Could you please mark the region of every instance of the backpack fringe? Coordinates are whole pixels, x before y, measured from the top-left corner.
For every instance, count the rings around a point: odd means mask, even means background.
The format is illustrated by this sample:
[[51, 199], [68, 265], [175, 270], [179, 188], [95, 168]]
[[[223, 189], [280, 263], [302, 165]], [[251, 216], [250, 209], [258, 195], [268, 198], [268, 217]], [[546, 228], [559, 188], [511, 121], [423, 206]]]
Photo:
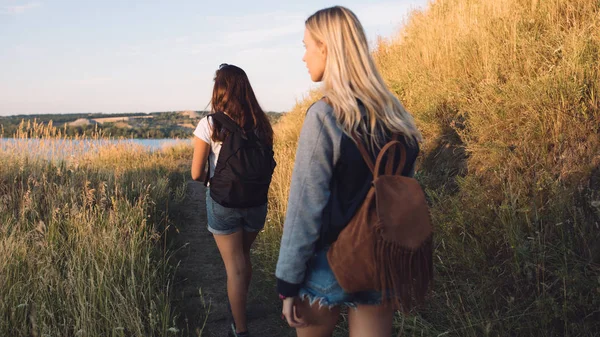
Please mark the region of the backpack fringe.
[[[382, 292], [382, 302], [406, 313], [412, 310], [415, 305], [419, 305], [423, 303], [433, 277], [433, 232], [422, 244], [418, 249], [409, 249], [397, 243], [388, 241], [380, 235], [375, 244], [375, 250], [376, 265], [384, 267], [377, 271], [379, 277], [379, 288]], [[396, 264], [396, 268], [384, 268], [389, 264]], [[400, 272], [392, 273], [393, 269]]]

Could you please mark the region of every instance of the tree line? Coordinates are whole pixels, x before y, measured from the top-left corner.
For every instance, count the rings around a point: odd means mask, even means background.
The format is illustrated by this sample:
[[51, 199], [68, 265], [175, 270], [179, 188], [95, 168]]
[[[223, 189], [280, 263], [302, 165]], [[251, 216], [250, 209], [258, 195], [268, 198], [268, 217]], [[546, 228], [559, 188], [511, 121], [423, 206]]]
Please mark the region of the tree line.
[[[177, 111], [164, 112], [119, 114], [86, 113], [76, 114], [54, 114], [20, 115], [0, 117], [0, 136], [9, 138], [14, 136], [20, 128], [21, 123], [34, 122], [47, 124], [51, 122], [53, 126], [62, 130], [64, 134], [71, 137], [78, 136], [91, 136], [99, 134], [104, 137], [115, 138], [131, 138], [148, 139], [171, 138], [188, 138], [192, 135], [194, 127], [201, 118], [210, 112], [204, 111], [192, 111], [184, 113]], [[127, 120], [121, 121], [98, 123], [93, 119], [110, 118], [119, 118], [128, 116]], [[273, 124], [278, 121], [282, 113], [270, 111], [266, 113]], [[71, 125], [69, 124], [80, 119], [87, 119], [90, 124]]]

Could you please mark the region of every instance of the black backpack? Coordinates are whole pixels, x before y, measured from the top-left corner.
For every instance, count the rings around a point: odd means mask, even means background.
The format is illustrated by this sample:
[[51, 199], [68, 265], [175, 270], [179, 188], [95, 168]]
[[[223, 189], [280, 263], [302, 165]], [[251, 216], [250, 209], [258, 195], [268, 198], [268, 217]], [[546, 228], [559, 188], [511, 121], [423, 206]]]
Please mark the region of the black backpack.
[[[212, 199], [222, 206], [232, 208], [245, 208], [263, 205], [267, 202], [267, 196], [273, 172], [276, 164], [272, 147], [265, 144], [258, 136], [254, 130], [245, 130], [222, 111], [208, 115], [220, 123], [228, 132], [223, 142], [215, 168], [214, 174], [210, 181], [210, 195]], [[210, 176], [208, 171], [207, 182]]]

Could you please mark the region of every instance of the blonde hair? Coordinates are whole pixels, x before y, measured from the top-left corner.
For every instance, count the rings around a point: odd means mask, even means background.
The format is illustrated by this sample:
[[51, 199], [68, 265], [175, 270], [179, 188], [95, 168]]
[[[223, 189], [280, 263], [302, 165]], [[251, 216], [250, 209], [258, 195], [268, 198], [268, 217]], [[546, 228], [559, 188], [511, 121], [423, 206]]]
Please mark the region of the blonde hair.
[[[422, 137], [416, 126], [413, 118], [404, 108], [400, 102], [390, 91], [376, 68], [374, 61], [369, 51], [367, 39], [362, 26], [355, 14], [347, 8], [340, 6], [335, 6], [317, 11], [306, 20], [305, 24], [307, 29], [316, 41], [325, 45], [327, 52], [326, 64], [323, 78], [325, 95], [332, 106], [336, 117], [346, 134], [351, 135], [356, 134], [374, 149], [383, 146], [388, 132], [403, 134], [408, 142], [421, 141]], [[361, 123], [362, 117], [357, 99], [363, 103], [367, 113], [369, 124]]]

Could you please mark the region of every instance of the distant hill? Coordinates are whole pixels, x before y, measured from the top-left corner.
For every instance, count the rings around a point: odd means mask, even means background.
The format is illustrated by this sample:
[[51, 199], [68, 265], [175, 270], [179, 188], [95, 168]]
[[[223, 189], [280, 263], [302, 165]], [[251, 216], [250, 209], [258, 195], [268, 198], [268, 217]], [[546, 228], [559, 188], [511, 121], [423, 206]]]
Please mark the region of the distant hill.
[[[64, 129], [67, 135], [90, 135], [98, 130], [108, 137], [145, 138], [187, 138], [191, 136], [194, 129], [200, 119], [208, 114], [208, 111], [178, 111], [143, 113], [129, 113], [113, 114], [93, 113], [57, 114], [20, 115], [0, 117], [0, 136], [5, 137], [12, 137], [18, 129], [20, 124], [35, 120], [46, 124], [51, 122], [56, 127]], [[283, 113], [276, 112], [266, 112], [272, 123], [276, 123]]]
[[98, 123], [94, 120], [92, 120], [85, 118], [80, 118], [76, 120], [75, 121], [66, 123], [69, 126], [77, 127], [78, 126], [86, 126], [92, 124], [96, 124]]

